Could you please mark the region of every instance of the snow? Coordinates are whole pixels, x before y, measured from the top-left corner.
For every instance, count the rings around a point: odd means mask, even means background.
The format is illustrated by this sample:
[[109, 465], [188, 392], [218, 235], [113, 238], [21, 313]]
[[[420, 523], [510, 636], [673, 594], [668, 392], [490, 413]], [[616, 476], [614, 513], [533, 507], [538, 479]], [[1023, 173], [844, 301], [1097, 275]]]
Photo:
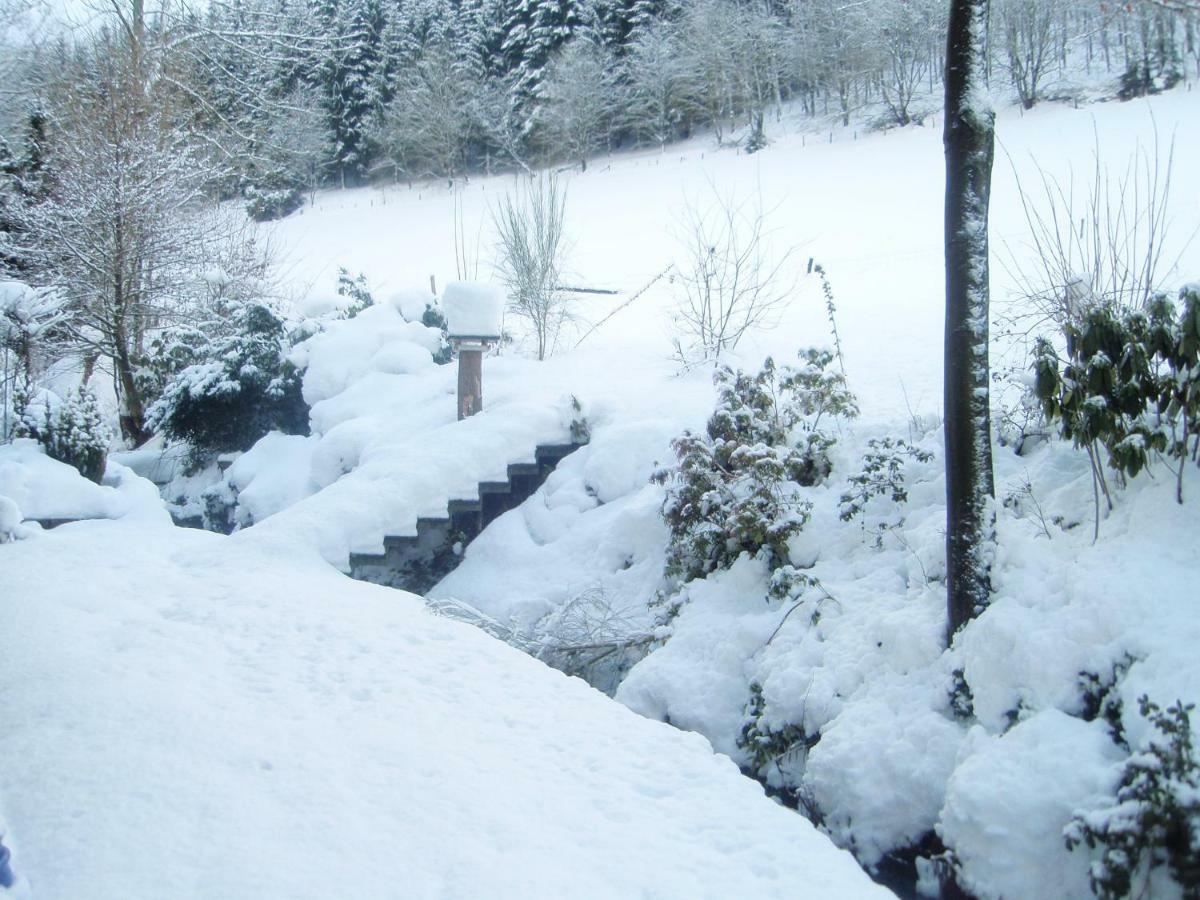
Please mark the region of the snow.
[[[565, 227], [571, 248], [565, 264], [572, 284], [621, 290], [618, 296], [572, 295], [578, 319], [569, 337], [576, 338], [681, 257], [678, 238], [687, 206], [708, 207], [717, 193], [743, 202], [762, 194], [775, 247], [797, 246], [782, 283], [793, 287], [778, 327], [743, 344], [731, 361], [756, 365], [764, 353], [793, 358], [797, 345], [832, 343], [818, 277], [804, 274], [809, 256], [826, 268], [831, 282], [847, 370], [866, 414], [939, 410], [942, 384], [944, 163], [941, 116], [933, 115], [920, 126], [867, 135], [853, 128], [816, 135], [776, 125], [768, 148], [751, 155], [715, 150], [709, 135], [659, 151], [645, 150], [591, 160], [586, 173], [563, 174], [567, 193]], [[483, 273], [498, 260], [489, 210], [508, 193], [518, 191], [520, 178], [475, 176], [451, 191], [441, 183], [321, 192], [310, 210], [267, 226], [297, 284], [332, 293], [338, 266], [364, 273], [378, 297], [436, 276], [439, 286], [455, 278], [455, 206], [460, 209], [464, 232], [481, 234], [478, 249]], [[997, 153], [990, 210], [994, 312], [1003, 313], [1015, 283], [1012, 263], [1031, 251], [1016, 182], [1040, 185], [1037, 165], [1064, 184], [1089, 172], [1098, 135], [1105, 161], [1119, 171], [1135, 148], [1146, 152], [1156, 120], [1159, 135], [1173, 134], [1176, 148], [1196, 146], [1200, 136], [1197, 95], [1182, 88], [1144, 101], [1080, 106], [1045, 103], [1028, 112], [1009, 106], [997, 110]], [[644, 355], [671, 356], [672, 311], [680, 288], [668, 276], [588, 337], [583, 347], [604, 350], [620, 375]], [[1200, 186], [1200, 168], [1185, 164], [1182, 152], [1177, 154], [1165, 217], [1173, 223], [1160, 258], [1177, 264], [1163, 276], [1194, 280], [1200, 267], [1200, 243], [1190, 240]], [[575, 340], [566, 339], [559, 350], [569, 351]], [[505, 327], [519, 329], [510, 316]]]
[[298, 368], [304, 368], [304, 398], [311, 406], [344, 392], [353, 383], [374, 372], [396, 375], [410, 373], [432, 365], [432, 354], [441, 345], [438, 331], [404, 319], [399, 310], [390, 305], [376, 304], [364, 310], [352, 319], [328, 322], [325, 331], [296, 346], [291, 358]]
[[118, 518], [134, 511], [145, 512], [149, 505], [162, 509], [162, 503], [152, 484], [149, 490], [129, 477], [133, 474], [117, 464], [110, 463], [105, 485], [98, 485], [82, 476], [72, 467], [48, 457], [36, 440], [21, 438], [0, 446], [0, 494], [12, 500], [27, 518]]
[[[949, 782], [940, 828], [943, 837], [965, 868], [964, 888], [980, 896], [995, 897], [1033, 896], [1029, 888], [1036, 887], [1036, 895], [1050, 897], [1089, 897], [1087, 853], [1067, 851], [1061, 833], [1076, 811], [1093, 807], [1115, 788], [1121, 755], [1100, 721], [1086, 722], [1049, 708], [1020, 723], [1000, 737], [990, 736], [978, 725], [967, 737], [962, 759]], [[1036, 873], [1036, 886], [1029, 874]]]
[[816, 896], [847, 898], [888, 895], [802, 818], [774, 803], [701, 738], [636, 716], [598, 693], [468, 626], [433, 616], [411, 595], [348, 580], [312, 555], [142, 520], [79, 523], [0, 549], [0, 633], [21, 635], [0, 656], [0, 682], [10, 686], [0, 743], [0, 800], [18, 896], [111, 898], [172, 897], [381, 897], [560, 896], [791, 897], [799, 888]]
[[298, 501], [314, 491], [310, 481], [313, 452], [316, 444], [316, 438], [272, 432], [262, 439], [248, 452], [240, 455], [228, 468], [225, 480], [235, 491], [238, 503], [237, 522], [238, 526], [246, 526], [263, 520]]
[[22, 282], [7, 280], [0, 280], [0, 312], [6, 316], [14, 318], [21, 315], [34, 296], [34, 290]]
[[7, 542], [16, 538], [23, 522], [23, 516], [19, 507], [12, 499], [6, 496], [0, 495], [0, 543]]
[[[540, 617], [586, 591], [601, 591], [609, 603], [632, 619], [630, 624], [649, 628], [653, 621], [644, 601], [658, 588], [668, 532], [661, 519], [662, 489], [648, 482], [657, 464], [671, 458], [669, 442], [681, 424], [660, 414], [652, 419], [631, 414], [621, 423], [607, 427], [593, 415], [594, 432], [590, 443], [565, 459], [529, 503], [501, 517], [467, 548], [463, 563], [430, 592], [431, 597], [461, 599], [500, 621], [514, 620], [523, 627], [532, 626]], [[498, 566], [508, 573], [502, 580], [493, 577]]]
[[[808, 755], [802, 782], [821, 809], [829, 811], [824, 826], [840, 845], [854, 847], [857, 857], [868, 866], [876, 865], [889, 850], [913, 845], [939, 821], [947, 780], [955, 770], [962, 730], [938, 710], [911, 707], [912, 690], [897, 684], [889, 696], [864, 698], [861, 702], [851, 704], [822, 731], [820, 740]], [[866, 747], [887, 748], [880, 753], [863, 753]]]
[[[462, 564], [429, 594], [468, 603], [493, 619], [533, 634], [569, 602], [598, 593], [636, 633], [654, 630], [666, 533], [659, 513], [664, 493], [648, 476], [671, 459], [670, 438], [703, 425], [714, 399], [704, 371], [681, 372], [670, 362], [671, 312], [679, 288], [664, 278], [572, 350], [573, 342], [652, 279], [678, 252], [663, 236], [678, 230], [678, 211], [715, 189], [743, 197], [767, 184], [778, 201], [770, 227], [804, 244], [797, 264], [811, 256], [830, 272], [850, 387], [859, 395], [862, 419], [837, 429], [833, 479], [811, 493], [814, 517], [789, 550], [829, 594], [806, 595], [801, 606], [765, 600], [766, 571], [751, 559], [691, 587], [678, 617], [656, 632], [665, 642], [634, 666], [615, 696], [637, 712], [699, 733], [739, 763], [751, 682], [761, 685], [765, 727], [797, 726], [818, 742], [767, 777], [796, 785], [820, 808], [827, 832], [869, 865], [936, 830], [963, 865], [963, 880], [982, 897], [1039, 896], [1045, 883], [1077, 895], [1089, 852], [1078, 848], [1063, 866], [1064, 794], [1052, 814], [1037, 805], [1036, 787], [1008, 786], [1029, 822], [1016, 815], [981, 839], [994, 806], [983, 761], [1021, 756], [1026, 723], [1071, 721], [1041, 742], [1079, 765], [1071, 789], [1081, 805], [1112, 778], [1113, 756], [1083, 715], [1082, 671], [1104, 677], [1122, 660], [1135, 660], [1115, 690], [1134, 747], [1149, 739], [1135, 697], [1196, 698], [1200, 667], [1190, 649], [1200, 637], [1181, 589], [1200, 569], [1197, 504], [1176, 508], [1167, 479], [1135, 481], [1091, 545], [1091, 487], [1086, 458], [1064, 444], [995, 449], [999, 528], [995, 603], [944, 650], [944, 489], [940, 412], [942, 320], [942, 154], [940, 120], [854, 141], [848, 131], [817, 142], [802, 134], [779, 134], [769, 148], [748, 158], [694, 141], [662, 153], [633, 153], [595, 162], [571, 180], [566, 224], [574, 243], [572, 283], [621, 288], [618, 298], [584, 296], [558, 354], [539, 366], [505, 355], [484, 361], [485, 413], [462, 425], [451, 423], [452, 373], [428, 367], [395, 381], [362, 379], [313, 412], [322, 482], [350, 473], [267, 522], [297, 540], [321, 528], [326, 557], [338, 564], [337, 546], [367, 546], [418, 509], [439, 512], [449, 497], [467, 496], [490, 461], [518, 462], [571, 418], [546, 414], [571, 394], [583, 403], [592, 436], [524, 506], [503, 516], [467, 548]], [[1111, 161], [1144, 146], [1154, 118], [1182, 147], [1200, 140], [1195, 93], [1181, 90], [1139, 103], [997, 111], [1003, 164], [996, 166], [991, 212], [993, 314], [1010, 314], [1017, 265], [1030, 251], [1016, 181], [1039, 183], [1038, 167], [1061, 180], [1091, 159], [1097, 138]], [[514, 182], [482, 177], [456, 189], [387, 189], [387, 203], [370, 203], [370, 191], [327, 193], [307, 215], [273, 226], [318, 282], [337, 261], [385, 286], [452, 269], [451, 209], [457, 204], [469, 226]], [[837, 500], [871, 437], [900, 436], [936, 456], [908, 468], [908, 504], [871, 506], [864, 527], [839, 521]], [[797, 287], [777, 329], [751, 336], [727, 362], [755, 370], [766, 353], [789, 363], [800, 345], [831, 343], [820, 284], [797, 271]], [[1200, 169], [1176, 164], [1167, 218], [1191, 222]], [[1182, 226], [1170, 238], [1168, 282], [1200, 270], [1200, 250]], [[973, 714], [956, 717], [949, 699], [959, 669], [972, 691]], [[1002, 338], [992, 357], [997, 370], [1018, 359]], [[502, 427], [521, 437], [506, 444], [495, 436]], [[869, 530], [885, 526], [878, 550]]]
[[499, 337], [502, 332], [502, 321], [505, 303], [504, 293], [498, 287], [488, 284], [464, 282], [452, 282], [446, 286], [441, 302], [447, 321], [449, 335], [453, 337]]
[[188, 447], [183, 444], [167, 445], [161, 435], [157, 435], [135, 450], [126, 450], [109, 453], [109, 460], [118, 462], [135, 472], [138, 476], [148, 479], [157, 484], [166, 484], [177, 478], [184, 476], [188, 461]]
[[[765, 777], [800, 790], [823, 814], [826, 832], [869, 866], [935, 832], [958, 862], [964, 885], [982, 898], [1085, 895], [1088, 850], [1065, 851], [1061, 827], [1109, 791], [1125, 754], [1085, 712], [1081, 677], [1129, 669], [1113, 690], [1132, 749], [1150, 739], [1135, 698], [1197, 699], [1200, 631], [1189, 586], [1200, 571], [1200, 477], [1187, 470], [1188, 505], [1175, 505], [1169, 477], [1134, 479], [1091, 542], [1091, 482], [1086, 457], [1058, 441], [995, 449], [998, 529], [994, 602], [945, 649], [945, 506], [940, 412], [942, 319], [942, 142], [938, 120], [883, 136], [785, 134], [751, 157], [697, 143], [597, 161], [570, 182], [571, 282], [620, 288], [621, 296], [582, 295], [556, 355], [539, 365], [507, 345], [484, 361], [484, 413], [456, 421], [454, 368], [432, 363], [441, 335], [414, 322], [432, 295], [396, 287], [454, 271], [451, 209], [458, 203], [469, 228], [514, 181], [480, 177], [451, 193], [437, 186], [351, 191], [323, 193], [306, 213], [269, 227], [291, 253], [297, 282], [317, 285], [297, 308], [322, 310], [337, 265], [363, 272], [384, 303], [333, 322], [297, 348], [313, 437], [267, 436], [224, 475], [246, 528], [231, 538], [146, 531], [129, 520], [79, 524], [0, 550], [0, 574], [47, 603], [0, 603], [0, 627], [31, 635], [10, 664], [45, 721], [0, 736], [0, 802], [18, 870], [64, 887], [182, 883], [181, 894], [247, 894], [386, 893], [400, 876], [413, 895], [636, 894], [649, 882], [667, 896], [786, 895], [825, 876], [827, 851], [799, 816], [776, 809], [708, 747], [748, 765], [739, 743], [753, 684], [761, 686], [764, 728], [798, 727], [816, 745], [779, 762]], [[666, 277], [573, 349], [573, 343], [667, 266], [678, 209], [716, 184], [740, 196], [767, 186], [779, 200], [772, 226], [830, 271], [848, 376], [864, 415], [837, 428], [831, 481], [808, 492], [813, 518], [788, 550], [822, 586], [792, 603], [766, 599], [766, 566], [750, 558], [691, 587], [675, 620], [657, 625], [666, 535], [654, 471], [673, 460], [671, 438], [704, 425], [714, 399], [708, 371], [681, 371], [671, 356], [671, 311], [679, 289]], [[549, 442], [566, 442], [579, 400], [592, 435], [526, 503], [494, 521], [430, 596], [466, 602], [497, 621], [532, 631], [580, 596], [601, 595], [632, 631], [654, 633], [662, 643], [634, 667], [615, 695], [642, 719], [460, 624], [429, 618], [413, 598], [341, 579], [350, 551], [378, 552], [386, 534], [404, 534]], [[1036, 163], [1061, 178], [1088, 159], [1097, 135], [1108, 159], [1122, 159], [1157, 119], [1185, 147], [1200, 141], [1197, 93], [1181, 90], [1140, 103], [998, 111], [998, 133], [1012, 165], [997, 165], [992, 200], [994, 313], [1011, 312], [1012, 269], [1002, 261], [1029, 253], [1015, 180], [1037, 183]], [[908, 504], [871, 506], [865, 523], [840, 521], [837, 500], [872, 437], [899, 436], [936, 456], [907, 468]], [[782, 365], [803, 345], [831, 343], [819, 282], [801, 274], [778, 329], [750, 336], [726, 361], [755, 371], [768, 352]], [[1200, 168], [1177, 164], [1167, 218], [1192, 222]], [[1200, 271], [1200, 244], [1165, 249], [1170, 281]], [[972, 691], [969, 714], [950, 705], [957, 671]], [[21, 490], [42, 463], [30, 462], [12, 480]], [[833, 882], [812, 886], [816, 896], [846, 896]], [[76, 873], [54, 863], [67, 852], [83, 860]], [[144, 716], [120, 702], [146, 696]], [[26, 496], [0, 485], [29, 515]], [[49, 784], [70, 771], [70, 792]]]

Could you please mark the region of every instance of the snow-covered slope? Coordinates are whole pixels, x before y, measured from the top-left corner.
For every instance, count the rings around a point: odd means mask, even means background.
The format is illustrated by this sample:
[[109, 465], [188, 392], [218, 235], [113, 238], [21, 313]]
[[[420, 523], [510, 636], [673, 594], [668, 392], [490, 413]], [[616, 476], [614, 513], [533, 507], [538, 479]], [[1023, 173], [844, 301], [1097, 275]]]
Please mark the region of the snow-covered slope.
[[[796, 247], [789, 269], [797, 284], [779, 327], [738, 348], [748, 365], [756, 365], [764, 352], [791, 357], [797, 346], [830, 341], [818, 278], [805, 274], [809, 256], [825, 266], [832, 280], [848, 371], [868, 415], [940, 408], [943, 307], [942, 232], [944, 165], [940, 116], [920, 126], [869, 135], [851, 129], [813, 135], [774, 125], [771, 145], [752, 155], [714, 148], [711, 138], [593, 161], [585, 173], [565, 174], [569, 280], [573, 284], [621, 289], [622, 296], [579, 295], [577, 337], [680, 257], [687, 208], [709, 208], [717, 196], [764, 209], [774, 251]], [[1183, 87], [1150, 100], [1084, 106], [1043, 103], [1030, 112], [1003, 105], [998, 113], [991, 224], [996, 312], [1002, 312], [1014, 282], [1008, 269], [1031, 252], [1016, 179], [1037, 197], [1041, 192], [1039, 167], [1082, 199], [1097, 151], [1113, 178], [1121, 176], [1137, 148], [1164, 159], [1173, 140], [1176, 155], [1167, 217], [1172, 223], [1163, 252], [1164, 278], [1192, 280], [1200, 269], [1200, 241], [1189, 241], [1197, 225], [1200, 168], [1190, 161], [1200, 143], [1200, 93]], [[478, 279], [489, 279], [496, 256], [491, 211], [516, 184], [513, 176], [476, 177], [451, 192], [443, 182], [323, 192], [311, 206], [270, 227], [271, 238], [284, 254], [287, 279], [313, 302], [332, 296], [338, 265], [364, 274], [378, 297], [435, 279], [440, 286], [456, 278], [456, 252], [478, 257]], [[608, 353], [612, 370], [625, 376], [629, 357], [671, 355], [671, 313], [679, 285], [664, 278], [588, 338], [583, 346]], [[467, 247], [456, 247], [454, 209], [460, 207]], [[568, 352], [575, 340], [566, 339], [556, 349]]]
[[[1085, 897], [1095, 850], [1065, 848], [1063, 830], [1077, 813], [1103, 807], [1127, 760], [1155, 736], [1137, 708], [1142, 693], [1164, 704], [1200, 698], [1192, 583], [1200, 572], [1200, 522], [1192, 469], [1186, 507], [1175, 505], [1165, 467], [1122, 490], [1092, 545], [1090, 473], [1085, 455], [1064, 443], [995, 448], [1001, 538], [993, 605], [945, 649], [944, 488], [940, 415], [942, 318], [941, 219], [943, 160], [938, 128], [814, 144], [810, 136], [790, 135], [750, 158], [693, 144], [668, 153], [620, 156], [571, 178], [568, 212], [579, 282], [636, 289], [678, 254], [671, 229], [684, 202], [716, 189], [743, 196], [760, 190], [780, 233], [827, 267], [832, 278], [849, 383], [861, 400], [863, 417], [838, 429], [832, 478], [812, 491], [813, 519], [791, 547], [792, 558], [823, 585], [800, 603], [767, 600], [766, 567], [748, 558], [692, 588], [681, 614], [657, 634], [666, 642], [636, 666], [616, 697], [645, 715], [698, 731], [743, 765], [752, 761], [737, 741], [748, 724], [794, 739], [763, 776], [795, 789], [823, 818], [825, 829], [869, 865], [938, 841], [949, 850], [960, 884], [980, 897]], [[663, 559], [662, 489], [647, 482], [654, 465], [670, 461], [669, 438], [703, 423], [713, 401], [700, 372], [670, 377], [671, 304], [678, 288], [665, 279], [576, 348], [523, 371], [500, 360], [488, 360], [508, 397], [560, 387], [577, 395], [593, 416], [592, 444], [569, 459], [530, 501], [497, 521], [468, 548], [463, 564], [430, 593], [468, 602], [506, 626], [527, 627], [573, 598], [597, 595], [641, 633], [652, 627]], [[1031, 254], [1016, 181], [1039, 193], [1039, 168], [1066, 185], [1090, 180], [1094, 154], [1119, 178], [1138, 149], [1164, 160], [1171, 140], [1177, 148], [1167, 217], [1173, 228], [1158, 276], [1168, 285], [1200, 276], [1200, 241], [1192, 240], [1199, 219], [1200, 171], [1185, 150], [1200, 145], [1200, 94], [1183, 88], [1145, 102], [1001, 112], [992, 217], [996, 368], [1019, 363], [998, 321], [1012, 310], [1013, 269], [1028, 265]], [[307, 250], [343, 227], [332, 255], [383, 287], [449, 271], [452, 195], [442, 187], [332, 194], [275, 230], [281, 240], [305, 254], [304, 272], [320, 282], [326, 264]], [[872, 439], [887, 436], [917, 443], [934, 458], [908, 471], [908, 503], [882, 510], [878, 547], [867, 527], [839, 520], [838, 500]], [[729, 362], [755, 370], [766, 353], [790, 363], [798, 347], [831, 342], [818, 283], [803, 276], [779, 327], [741, 344]], [[477, 180], [460, 192], [470, 234], [493, 200], [510, 186], [498, 178]], [[597, 322], [621, 300], [583, 300], [583, 319]], [[1095, 712], [1098, 696], [1119, 719], [1128, 747]], [[762, 715], [751, 717], [754, 684]]]
[[701, 738], [646, 720], [468, 626], [433, 617], [410, 595], [350, 581], [313, 556], [129, 517], [67, 526], [0, 548], [0, 676], [5, 714], [0, 734], [0, 817], [20, 896], [43, 898], [262, 897], [866, 897], [886, 894], [803, 819], [774, 804]]

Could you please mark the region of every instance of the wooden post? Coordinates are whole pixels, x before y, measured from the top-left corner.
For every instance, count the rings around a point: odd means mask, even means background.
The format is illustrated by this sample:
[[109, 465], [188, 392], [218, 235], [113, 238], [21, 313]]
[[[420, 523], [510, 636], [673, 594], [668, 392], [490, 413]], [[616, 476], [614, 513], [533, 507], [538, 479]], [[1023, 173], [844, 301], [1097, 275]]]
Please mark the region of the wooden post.
[[483, 347], [479, 344], [465, 344], [460, 347], [458, 355], [458, 420], [480, 413], [483, 408], [482, 383], [482, 361]]

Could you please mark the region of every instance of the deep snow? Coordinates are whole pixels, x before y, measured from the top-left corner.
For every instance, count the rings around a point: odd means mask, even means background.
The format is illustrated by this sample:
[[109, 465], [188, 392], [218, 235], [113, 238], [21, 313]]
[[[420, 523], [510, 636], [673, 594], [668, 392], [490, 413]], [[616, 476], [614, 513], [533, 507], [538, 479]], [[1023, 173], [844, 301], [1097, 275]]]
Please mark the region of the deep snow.
[[[1095, 807], [1114, 787], [1124, 755], [1096, 723], [1083, 722], [1082, 672], [1104, 677], [1127, 656], [1136, 660], [1117, 688], [1134, 748], [1149, 739], [1135, 700], [1144, 691], [1164, 702], [1197, 697], [1200, 679], [1190, 650], [1199, 638], [1186, 586], [1200, 571], [1200, 527], [1195, 500], [1178, 509], [1164, 478], [1135, 482], [1091, 546], [1087, 460], [1067, 446], [996, 450], [1001, 537], [996, 603], [945, 653], [940, 405], [942, 318], [940, 130], [930, 127], [826, 144], [791, 134], [750, 158], [695, 143], [663, 153], [622, 155], [570, 179], [568, 207], [576, 282], [635, 291], [678, 254], [672, 234], [685, 203], [704, 204], [712, 191], [742, 197], [758, 191], [785, 243], [800, 242], [799, 267], [811, 256], [831, 273], [850, 386], [859, 394], [864, 416], [840, 429], [833, 480], [812, 492], [815, 519], [790, 548], [834, 598], [821, 604], [820, 625], [805, 627], [809, 608], [782, 624], [792, 605], [765, 602], [766, 572], [751, 559], [692, 587], [681, 615], [658, 635], [666, 642], [635, 667], [616, 697], [642, 714], [699, 732], [742, 764], [747, 758], [735, 743], [747, 718], [750, 683], [762, 685], [765, 726], [797, 725], [820, 742], [781, 761], [771, 780], [796, 787], [821, 810], [826, 831], [870, 866], [933, 831], [956, 854], [963, 884], [981, 896], [1087, 896], [1087, 850], [1066, 851], [1060, 832], [1076, 811]], [[594, 436], [521, 508], [503, 517], [469, 547], [463, 564], [429, 593], [468, 602], [495, 620], [529, 628], [573, 598], [596, 591], [637, 630], [652, 628], [666, 535], [658, 513], [663, 493], [648, 476], [671, 458], [670, 437], [703, 425], [713, 399], [705, 371], [678, 374], [670, 359], [672, 283], [666, 278], [584, 341], [538, 367], [506, 356], [485, 360], [485, 379], [499, 394], [472, 428], [489, 430], [522, 417], [510, 398], [535, 394], [545, 406], [570, 392], [581, 400]], [[1038, 165], [1057, 178], [1087, 180], [1095, 151], [1117, 175], [1134, 149], [1177, 143], [1169, 216], [1174, 222], [1165, 283], [1189, 280], [1200, 270], [1200, 244], [1188, 243], [1199, 221], [1200, 172], [1183, 150], [1200, 142], [1196, 94], [1181, 89], [1146, 102], [1000, 111], [992, 222], [995, 312], [1009, 312], [1010, 266], [1029, 252], [1015, 182], [1034, 183]], [[323, 262], [306, 249], [321, 241], [341, 264], [363, 271], [381, 290], [449, 269], [452, 195], [428, 186], [323, 195], [315, 207], [275, 227], [276, 236], [304, 257], [304, 275], [321, 282]], [[891, 523], [879, 550], [858, 527], [837, 521], [837, 497], [870, 438], [889, 434], [916, 442], [936, 458], [909, 471], [909, 503], [902, 509], [876, 509], [872, 524]], [[729, 361], [754, 368], [767, 352], [788, 363], [799, 346], [831, 343], [816, 277], [797, 274], [798, 288], [778, 327], [743, 343]], [[469, 234], [491, 203], [512, 181], [493, 177], [459, 188]], [[388, 396], [397, 429], [416, 419], [428, 373]], [[955, 719], [949, 704], [957, 668], [973, 692], [973, 715]], [[623, 300], [581, 300], [581, 335]], [[1003, 342], [997, 346], [997, 369], [1020, 358]], [[287, 509], [270, 521], [291, 530]]]
[[700, 737], [648, 721], [473, 628], [428, 614], [417, 597], [349, 580], [312, 555], [170, 526], [152, 490], [122, 519], [67, 525], [0, 548], [0, 632], [6, 636], [0, 666], [6, 724], [0, 733], [0, 835], [11, 852], [17, 897], [59, 898], [206, 897], [580, 897], [887, 896], [854, 863], [803, 820], [769, 800]]
[[[530, 455], [536, 443], [565, 438], [578, 400], [593, 434], [528, 503], [493, 523], [431, 596], [463, 599], [494, 618], [527, 628], [582, 592], [600, 592], [638, 628], [652, 628], [666, 536], [651, 472], [671, 459], [669, 439], [704, 422], [713, 400], [707, 371], [681, 372], [671, 358], [671, 279], [666, 277], [573, 350], [575, 340], [678, 256], [672, 234], [685, 203], [760, 193], [780, 246], [796, 243], [797, 289], [777, 328], [748, 339], [729, 360], [755, 369], [766, 352], [790, 363], [798, 347], [831, 342], [817, 279], [803, 274], [809, 255], [830, 270], [849, 379], [865, 415], [840, 431], [831, 482], [813, 491], [814, 519], [790, 548], [833, 597], [789, 617], [790, 605], [764, 600], [766, 571], [751, 559], [690, 588], [690, 599], [616, 696], [642, 715], [698, 732], [738, 762], [751, 682], [761, 684], [765, 726], [797, 725], [820, 742], [781, 761], [772, 778], [798, 787], [821, 808], [828, 833], [870, 865], [933, 829], [958, 858], [963, 883], [981, 896], [1086, 896], [1086, 851], [1066, 852], [1060, 832], [1075, 810], [1094, 807], [1115, 784], [1123, 754], [1083, 712], [1080, 672], [1104, 675], [1127, 656], [1135, 660], [1116, 690], [1133, 747], [1149, 739], [1134, 698], [1195, 699], [1200, 686], [1191, 584], [1200, 569], [1198, 504], [1177, 507], [1165, 482], [1135, 481], [1091, 545], [1087, 461], [1066, 445], [996, 451], [1001, 537], [996, 602], [944, 652], [943, 509], [939, 424], [942, 322], [940, 122], [833, 143], [789, 133], [752, 158], [695, 143], [601, 161], [570, 180], [567, 217], [574, 245], [572, 282], [623, 289], [623, 297], [581, 300], [581, 322], [544, 365], [506, 351], [484, 361], [484, 414], [455, 422], [453, 368], [432, 365], [438, 335], [404, 320], [429, 292], [404, 286], [452, 280], [454, 197], [442, 186], [332, 192], [271, 230], [288, 252], [300, 310], [327, 309], [337, 266], [365, 272], [381, 303], [300, 347], [314, 437], [269, 436], [228, 470], [246, 529], [227, 540], [110, 522], [81, 525], [0, 548], [0, 567], [51, 600], [0, 607], [39, 638], [13, 657], [46, 678], [29, 680], [32, 710], [42, 710], [56, 757], [39, 769], [40, 725], [0, 736], [33, 773], [23, 782], [0, 766], [0, 802], [17, 871], [52, 872], [58, 848], [100, 854], [111, 826], [130, 849], [149, 837], [164, 859], [205, 852], [187, 871], [192, 889], [256, 887], [253, 856], [278, 861], [280, 884], [311, 893], [332, 858], [366, 895], [403, 869], [417, 892], [460, 894], [499, 870], [502, 893], [584, 893], [602, 860], [629, 859], [630, 876], [605, 869], [598, 893], [629, 894], [663, 860], [684, 860], [663, 894], [787, 893], [812, 882], [796, 846], [822, 847], [803, 820], [759, 800], [730, 815], [706, 793], [695, 806], [722, 826], [688, 831], [671, 805], [690, 795], [671, 774], [707, 771], [708, 790], [757, 794], [694, 739], [637, 718], [464, 626], [429, 618], [410, 597], [346, 581], [317, 558], [344, 569], [350, 550], [369, 550]], [[1182, 89], [1147, 102], [1000, 112], [999, 139], [1027, 184], [1037, 163], [1059, 176], [1086, 175], [1097, 136], [1104, 159], [1120, 170], [1131, 148], [1176, 135], [1172, 214], [1178, 247], [1196, 227], [1200, 172], [1183, 151], [1200, 144], [1196, 93]], [[873, 509], [872, 525], [889, 522], [881, 548], [837, 517], [837, 496], [871, 436], [899, 435], [939, 455], [910, 469], [907, 506]], [[997, 311], [1006, 301], [1005, 242], [1019, 255], [1025, 227], [1004, 154], [997, 163], [992, 226]], [[487, 233], [486, 208], [514, 182], [498, 176], [459, 188], [466, 234]], [[85, 747], [120, 778], [87, 772], [66, 792], [49, 784], [56, 770], [75, 770]], [[948, 708], [956, 668], [972, 688], [973, 715], [957, 720]], [[1200, 273], [1200, 246], [1192, 243], [1167, 281]], [[165, 822], [161, 835], [129, 823], [152, 808]], [[68, 825], [73, 794], [90, 799], [78, 831]], [[257, 837], [245, 850], [222, 825], [233, 819]], [[119, 698], [146, 692], [145, 723]], [[119, 863], [110, 855], [84, 857], [105, 876]], [[126, 597], [133, 578], [155, 587], [147, 597]], [[517, 842], [510, 833], [534, 820], [548, 824]], [[137, 854], [138, 872], [155, 873], [153, 852]], [[129, 752], [117, 725], [147, 739]], [[163, 809], [158, 784], [182, 793]], [[155, 775], [146, 788], [131, 775], [138, 766]], [[643, 801], [664, 780], [679, 790]]]

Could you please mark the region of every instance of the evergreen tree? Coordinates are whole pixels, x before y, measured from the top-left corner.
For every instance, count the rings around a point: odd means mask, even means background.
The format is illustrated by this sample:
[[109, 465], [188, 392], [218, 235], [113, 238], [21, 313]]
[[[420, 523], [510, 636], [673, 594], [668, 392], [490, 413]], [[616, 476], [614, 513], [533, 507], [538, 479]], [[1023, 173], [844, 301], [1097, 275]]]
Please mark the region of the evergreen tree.
[[547, 67], [556, 50], [564, 44], [581, 21], [575, 0], [513, 0], [504, 22], [505, 38], [500, 49], [506, 69], [514, 75], [513, 106], [523, 114], [527, 123], [531, 121], [536, 109]]
[[45, 198], [50, 190], [48, 160], [50, 143], [48, 134], [49, 118], [41, 102], [36, 99], [29, 108], [26, 119], [23, 157], [16, 166], [16, 186], [20, 194], [26, 201], [35, 202]]
[[320, 71], [329, 122], [329, 137], [333, 167], [341, 187], [362, 183], [367, 177], [372, 151], [368, 137], [372, 119], [379, 111], [376, 89], [375, 71], [381, 61], [381, 39], [385, 24], [380, 0], [327, 0], [321, 5], [320, 14], [331, 37]]

